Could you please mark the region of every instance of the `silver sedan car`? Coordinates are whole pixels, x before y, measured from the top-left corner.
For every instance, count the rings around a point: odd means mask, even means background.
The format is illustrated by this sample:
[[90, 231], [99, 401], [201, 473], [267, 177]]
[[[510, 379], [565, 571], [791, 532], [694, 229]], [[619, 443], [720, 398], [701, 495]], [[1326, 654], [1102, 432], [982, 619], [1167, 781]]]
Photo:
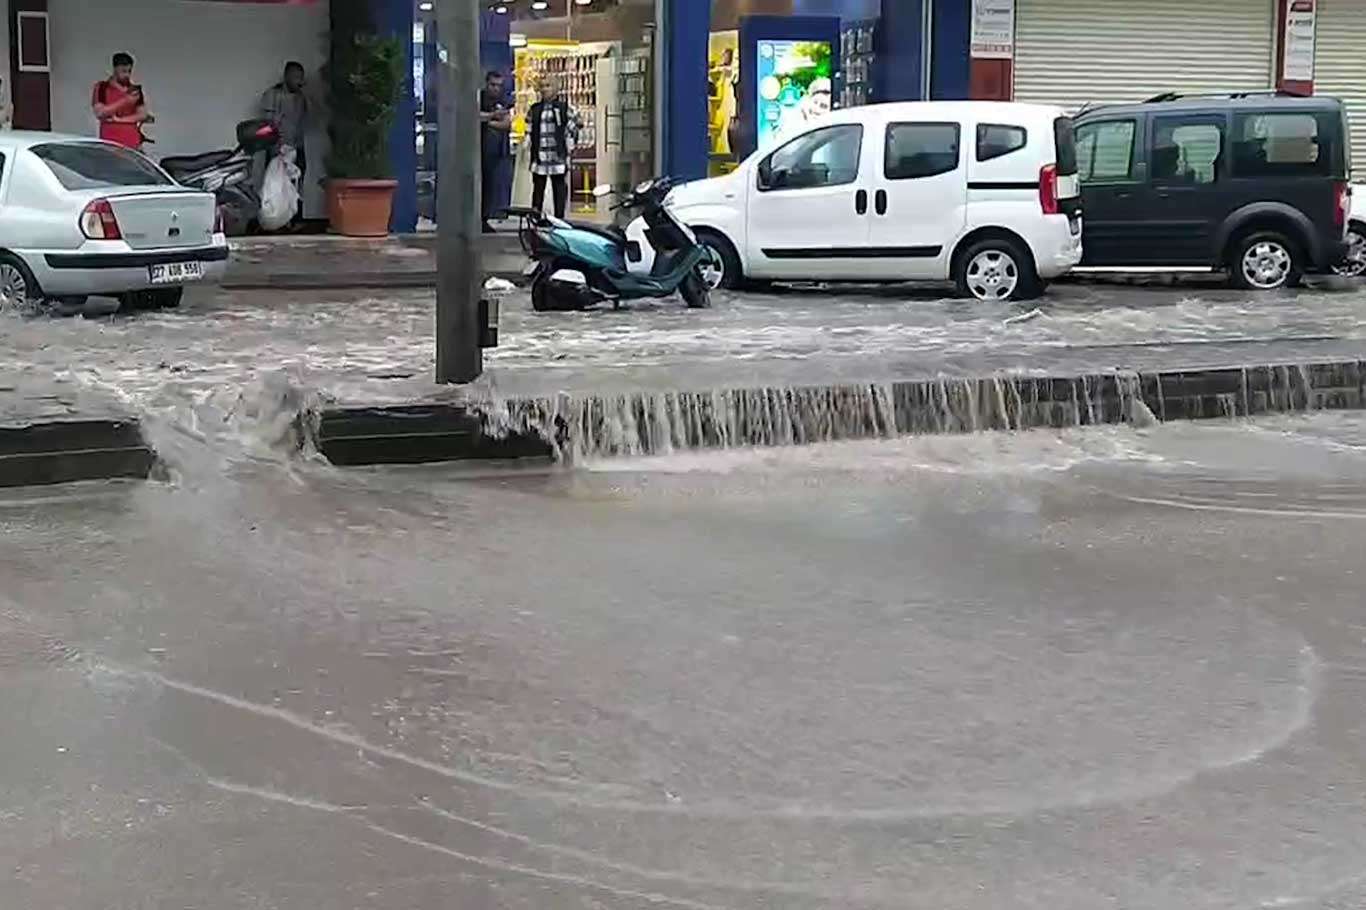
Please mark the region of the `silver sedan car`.
[[0, 132], [0, 309], [28, 309], [48, 300], [77, 302], [91, 295], [117, 297], [125, 308], [176, 306], [188, 282], [221, 279], [230, 253], [225, 236], [218, 229], [215, 196], [180, 186], [156, 164], [136, 151], [92, 139], [48, 133]]

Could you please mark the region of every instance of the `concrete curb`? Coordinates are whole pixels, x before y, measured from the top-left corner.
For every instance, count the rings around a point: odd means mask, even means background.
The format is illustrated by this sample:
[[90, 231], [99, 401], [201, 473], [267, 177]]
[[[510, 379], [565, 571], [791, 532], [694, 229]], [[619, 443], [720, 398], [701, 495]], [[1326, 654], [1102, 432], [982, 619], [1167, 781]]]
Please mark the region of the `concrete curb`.
[[156, 455], [144, 439], [139, 422], [129, 419], [75, 419], [71, 420], [43, 420], [0, 427], [0, 488], [54, 484], [86, 480], [117, 479], [146, 479], [156, 463]]
[[486, 407], [432, 403], [391, 407], [329, 408], [318, 415], [316, 447], [336, 465], [403, 464], [463, 460], [660, 454], [685, 449], [777, 446], [913, 435], [1243, 417], [1282, 412], [1353, 409], [1366, 407], [1366, 361], [1343, 360], [1314, 363], [1208, 367], [1150, 372], [1113, 371], [1050, 377], [997, 376], [918, 379], [880, 383], [694, 391], [564, 395], [551, 399], [517, 399]]

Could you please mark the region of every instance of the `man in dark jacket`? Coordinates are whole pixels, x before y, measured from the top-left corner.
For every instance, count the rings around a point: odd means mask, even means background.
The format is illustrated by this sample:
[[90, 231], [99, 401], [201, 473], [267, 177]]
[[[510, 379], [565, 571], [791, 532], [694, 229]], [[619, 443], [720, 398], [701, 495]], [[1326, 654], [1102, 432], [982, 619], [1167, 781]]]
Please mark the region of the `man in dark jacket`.
[[531, 106], [527, 116], [533, 184], [532, 208], [543, 211], [547, 180], [553, 186], [555, 216], [564, 219], [567, 210], [569, 164], [579, 128], [579, 119], [567, 102], [560, 98], [560, 83], [555, 75], [545, 75], [539, 85], [541, 100]]
[[480, 119], [482, 187], [481, 214], [484, 233], [494, 233], [490, 221], [498, 207], [497, 202], [500, 195], [504, 161], [509, 157], [509, 135], [511, 128], [511, 114], [507, 101], [503, 74], [496, 71], [486, 73], [486, 82], [480, 96]]

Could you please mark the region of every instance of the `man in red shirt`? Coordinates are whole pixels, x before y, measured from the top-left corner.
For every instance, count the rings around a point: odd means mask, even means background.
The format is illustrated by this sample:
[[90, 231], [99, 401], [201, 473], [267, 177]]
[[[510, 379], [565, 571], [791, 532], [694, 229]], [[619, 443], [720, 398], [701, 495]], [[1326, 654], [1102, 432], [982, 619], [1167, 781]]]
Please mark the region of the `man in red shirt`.
[[153, 117], [147, 110], [141, 87], [132, 83], [134, 61], [131, 55], [121, 52], [112, 57], [112, 76], [93, 85], [92, 109], [99, 122], [99, 138], [140, 151], [145, 139], [142, 132], [142, 124], [153, 122]]

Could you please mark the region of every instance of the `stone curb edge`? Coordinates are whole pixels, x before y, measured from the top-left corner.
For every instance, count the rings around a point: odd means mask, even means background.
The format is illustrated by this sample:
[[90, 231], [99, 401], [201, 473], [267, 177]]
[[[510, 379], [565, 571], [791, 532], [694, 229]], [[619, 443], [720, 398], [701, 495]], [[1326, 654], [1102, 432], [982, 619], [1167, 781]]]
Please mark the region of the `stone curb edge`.
[[315, 446], [332, 464], [348, 466], [498, 459], [659, 454], [684, 449], [787, 445], [911, 435], [1241, 417], [1299, 411], [1366, 408], [1366, 360], [1335, 361], [1134, 372], [1109, 371], [1054, 377], [1000, 375], [957, 379], [921, 379], [872, 384], [845, 383], [804, 387], [566, 395], [551, 399], [517, 399], [486, 408], [434, 403], [381, 407], [330, 407], [315, 416]]

